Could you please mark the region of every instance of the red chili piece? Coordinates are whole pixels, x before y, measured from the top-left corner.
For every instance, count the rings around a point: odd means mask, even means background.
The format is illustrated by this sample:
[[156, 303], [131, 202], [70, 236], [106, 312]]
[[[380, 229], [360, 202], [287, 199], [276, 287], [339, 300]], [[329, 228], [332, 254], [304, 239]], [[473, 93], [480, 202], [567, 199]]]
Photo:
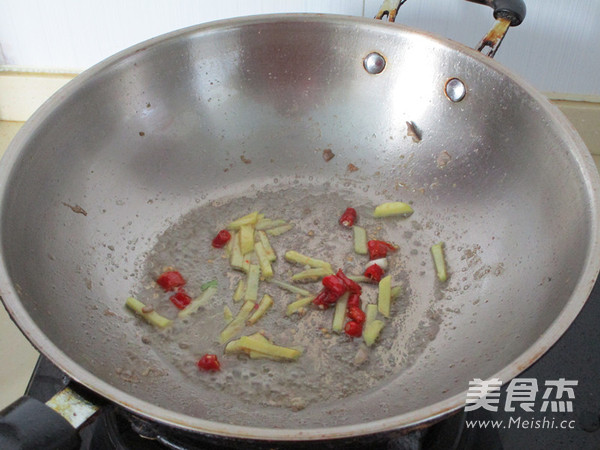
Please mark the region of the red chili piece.
[[313, 301], [313, 304], [322, 308], [326, 309], [337, 301], [342, 295], [348, 291], [353, 295], [358, 296], [358, 306], [360, 303], [360, 298], [361, 288], [358, 284], [346, 277], [342, 270], [340, 268], [336, 275], [329, 275], [323, 278], [322, 283], [324, 287], [317, 295]]
[[162, 274], [158, 277], [156, 281], [166, 292], [171, 291], [186, 284], [186, 282], [182, 275], [177, 271], [167, 271]]
[[361, 302], [361, 300], [360, 295], [356, 294], [351, 294], [349, 297], [347, 304], [347, 308], [349, 309], [353, 307], [355, 307], [360, 308]]
[[328, 275], [322, 279], [322, 283], [327, 290], [331, 291], [335, 297], [335, 301], [345, 293], [347, 289], [346, 285], [343, 280], [335, 275]]
[[363, 325], [355, 321], [351, 320], [351, 321], [347, 322], [345, 326], [344, 330], [346, 334], [352, 337], [362, 337]]
[[366, 319], [366, 314], [359, 308], [361, 307], [354, 306], [350, 307], [349, 307], [347, 312], [347, 316], [354, 321], [360, 324], [364, 323]]
[[361, 294], [362, 290], [360, 285], [347, 277], [340, 268], [336, 274], [336, 276], [339, 278], [343, 281], [348, 291], [353, 294]]
[[215, 248], [220, 248], [224, 247], [231, 238], [231, 236], [230, 232], [224, 229], [220, 230], [212, 242], [212, 246]]
[[371, 240], [367, 242], [367, 246], [370, 258], [372, 260], [386, 257], [388, 251], [396, 251], [398, 248], [384, 241], [375, 240]]
[[214, 354], [205, 354], [198, 360], [197, 365], [200, 370], [209, 371], [220, 371], [221, 366], [216, 355]]
[[379, 265], [375, 264], [373, 264], [367, 268], [364, 273], [365, 276], [376, 282], [380, 281], [382, 277], [384, 272]]
[[326, 309], [330, 306], [336, 302], [339, 297], [335, 297], [335, 294], [331, 291], [325, 288], [324, 287], [317, 295], [313, 300], [313, 304], [322, 308], [322, 309]]
[[187, 305], [189, 305], [192, 300], [192, 299], [183, 289], [179, 289], [176, 294], [175, 294], [170, 297], [170, 301], [178, 308], [180, 309], [184, 309]]
[[353, 226], [356, 220], [357, 216], [356, 210], [354, 208], [348, 207], [342, 215], [339, 220], [339, 222], [342, 226], [349, 227]]

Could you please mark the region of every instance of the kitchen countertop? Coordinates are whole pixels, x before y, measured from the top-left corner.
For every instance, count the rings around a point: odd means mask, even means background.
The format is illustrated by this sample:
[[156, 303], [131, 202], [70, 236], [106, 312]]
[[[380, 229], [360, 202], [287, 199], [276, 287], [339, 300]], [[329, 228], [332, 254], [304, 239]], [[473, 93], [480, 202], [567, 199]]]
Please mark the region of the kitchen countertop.
[[[0, 410], [8, 405], [23, 394], [25, 390], [39, 355], [10, 319], [3, 305], [0, 304], [0, 360], [6, 362], [0, 366]], [[573, 124], [583, 138], [591, 152], [597, 167], [600, 168], [600, 103], [576, 101], [554, 101]], [[24, 122], [4, 121], [0, 120], [0, 157]]]

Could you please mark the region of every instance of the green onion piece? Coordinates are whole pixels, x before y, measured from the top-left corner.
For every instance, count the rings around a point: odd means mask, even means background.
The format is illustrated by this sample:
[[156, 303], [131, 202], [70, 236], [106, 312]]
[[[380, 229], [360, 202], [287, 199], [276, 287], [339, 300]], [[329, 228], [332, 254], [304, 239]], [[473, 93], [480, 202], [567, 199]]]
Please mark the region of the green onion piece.
[[302, 271], [292, 276], [292, 281], [302, 281], [311, 280], [315, 281], [323, 277], [334, 273], [327, 268], [323, 268], [317, 267], [319, 268], [313, 268]]
[[273, 236], [277, 236], [282, 234], [292, 229], [295, 226], [292, 224], [288, 224], [266, 230], [266, 233]]
[[373, 304], [367, 304], [366, 307], [366, 315], [365, 324], [367, 324], [371, 322], [376, 319], [378, 313], [378, 309], [377, 305]]
[[306, 297], [313, 295], [307, 290], [279, 280], [271, 279], [270, 278], [269, 282], [276, 285], [281, 288], [290, 292], [295, 293]]
[[[225, 348], [225, 354], [247, 353], [244, 348], [240, 344], [240, 339], [233, 340], [228, 342]], [[250, 339], [256, 340], [258, 341], [270, 343], [267, 338], [266, 338], [259, 332], [254, 333], [254, 334], [247, 336]]]
[[242, 225], [239, 232], [240, 238], [240, 247], [242, 255], [246, 255], [254, 250], [254, 227], [251, 225]]
[[391, 216], [398, 215], [411, 215], [414, 211], [411, 206], [405, 203], [401, 202], [388, 202], [377, 206], [375, 210], [373, 215], [378, 218]]
[[258, 231], [257, 234], [261, 243], [270, 262], [274, 262], [277, 258], [275, 253], [271, 245], [267, 235], [264, 231]]
[[246, 215], [228, 224], [226, 228], [232, 230], [238, 230], [241, 226], [246, 225], [252, 225], [256, 224], [259, 219], [259, 212], [253, 212]]
[[149, 323], [160, 328], [164, 328], [172, 324], [173, 321], [168, 319], [154, 311], [148, 312], [143, 312], [143, 309], [146, 308], [146, 305], [133, 297], [126, 298], [126, 306], [133, 310], [135, 312], [140, 315]]
[[211, 286], [206, 289], [199, 297], [194, 300], [178, 313], [178, 318], [184, 318], [196, 312], [200, 307], [205, 305], [214, 295], [217, 291], [217, 287]]
[[347, 275], [347, 277], [353, 281], [357, 282], [363, 282], [367, 283], [371, 282], [371, 279], [363, 275]]
[[244, 298], [245, 301], [256, 301], [258, 297], [258, 290], [260, 271], [260, 267], [252, 263], [249, 267], [247, 279], [247, 286]]
[[363, 332], [363, 338], [366, 344], [369, 348], [375, 342], [381, 331], [384, 326], [384, 322], [380, 320], [375, 320], [365, 325]]
[[389, 275], [381, 279], [379, 283], [378, 290], [378, 310], [384, 317], [388, 318], [390, 317], [391, 301], [391, 276]]
[[255, 226], [256, 231], [257, 230], [265, 230], [275, 228], [286, 224], [288, 223], [284, 220], [276, 220], [265, 218], [263, 218], [258, 221]]
[[270, 343], [252, 339], [246, 336], [240, 337], [240, 346], [245, 349], [255, 351], [267, 355], [288, 360], [295, 360], [300, 356], [302, 352], [296, 349], [278, 346]]
[[[225, 246], [225, 256], [228, 258], [232, 257], [231, 256], [232, 247], [233, 245], [231, 237], [227, 242]], [[235, 233], [231, 233], [232, 239], [234, 234]]]
[[353, 226], [354, 248], [355, 253], [359, 254], [364, 255], [368, 253], [367, 240], [367, 234], [365, 229], [359, 226]]
[[245, 287], [244, 280], [240, 279], [236, 288], [234, 292], [233, 297], [234, 302], [240, 301], [244, 297], [245, 291]]
[[302, 298], [291, 303], [287, 306], [286, 313], [287, 316], [290, 316], [295, 313], [300, 311], [303, 308], [307, 306], [313, 301], [315, 297], [311, 295], [312, 296]]
[[254, 258], [251, 257], [256, 253], [254, 252], [252, 252], [248, 255], [243, 256], [242, 269], [241, 269], [244, 273], [248, 274], [250, 268], [251, 262]]
[[218, 285], [218, 281], [216, 280], [211, 280], [201, 285], [201, 290], [203, 291], [210, 287], [217, 287]]
[[329, 263], [318, 259], [309, 257], [292, 250], [285, 252], [285, 258], [287, 261], [303, 265], [308, 265], [315, 268], [324, 268], [329, 270], [333, 273], [331, 266]]
[[258, 307], [252, 315], [247, 322], [250, 325], [252, 325], [258, 321], [274, 303], [272, 298], [268, 294], [264, 294], [262, 298], [258, 305]]
[[265, 250], [263, 246], [262, 242], [255, 242], [255, 251], [258, 258], [259, 263], [262, 274], [265, 279], [272, 278], [273, 276], [273, 271], [271, 263]]
[[363, 338], [367, 346], [371, 346], [375, 341], [379, 335], [381, 330], [384, 326], [384, 322], [376, 319], [378, 312], [378, 306], [374, 304], [368, 304], [366, 307], [366, 316], [365, 325], [363, 331]]
[[[225, 354], [247, 353], [251, 359], [268, 359], [276, 361], [285, 361], [289, 360], [291, 355], [293, 360], [302, 353], [298, 350], [273, 345], [269, 340], [259, 333], [258, 332], [246, 337], [231, 341], [225, 346]], [[252, 341], [262, 346], [261, 349], [266, 351], [266, 353], [251, 349], [247, 345], [248, 341]], [[245, 342], [247, 346], [243, 346]], [[290, 349], [293, 353], [289, 353]]]
[[343, 330], [346, 313], [347, 305], [349, 294], [347, 291], [342, 297], [338, 299], [335, 306], [335, 310], [332, 325], [332, 330], [337, 333], [339, 333]]
[[241, 250], [239, 237], [239, 233], [233, 233], [231, 238], [232, 244], [230, 258], [230, 263], [231, 267], [238, 270], [242, 270], [244, 259]]
[[435, 266], [437, 273], [438, 278], [441, 282], [445, 282], [447, 279], [446, 265], [445, 262], [443, 248], [444, 242], [440, 242], [431, 247], [431, 251], [434, 261]]
[[223, 314], [225, 322], [228, 324], [233, 320], [233, 315], [231, 310], [226, 304], [224, 307]]
[[220, 341], [222, 344], [227, 342], [242, 331], [244, 329], [246, 320], [250, 314], [254, 310], [255, 303], [251, 301], [246, 301], [242, 306], [240, 310], [236, 316], [226, 327], [220, 334]]
[[390, 293], [391, 299], [393, 300], [397, 298], [401, 295], [402, 291], [402, 285], [398, 285], [393, 287], [392, 286]]

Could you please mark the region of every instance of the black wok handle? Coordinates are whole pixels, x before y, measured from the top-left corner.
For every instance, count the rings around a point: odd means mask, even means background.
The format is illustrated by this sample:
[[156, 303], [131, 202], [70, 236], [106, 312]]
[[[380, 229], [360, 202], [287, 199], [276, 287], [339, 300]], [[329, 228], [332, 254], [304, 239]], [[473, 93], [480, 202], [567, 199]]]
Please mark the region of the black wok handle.
[[475, 3], [490, 6], [494, 11], [494, 18], [497, 20], [493, 27], [479, 43], [477, 47], [478, 51], [488, 56], [493, 58], [506, 34], [510, 26], [519, 26], [523, 21], [526, 14], [526, 7], [523, 0], [466, 0]]
[[31, 397], [22, 397], [0, 412], [0, 448], [4, 450], [36, 450], [40, 449], [57, 450], [64, 450], [79, 449], [81, 442], [77, 430], [63, 417], [40, 401]]
[[526, 7], [523, 0], [466, 0], [475, 3], [490, 6], [494, 11], [494, 18], [498, 20], [502, 18], [510, 20], [510, 26], [519, 26], [523, 21], [526, 14]]
[[[497, 20], [493, 27], [480, 42], [477, 47], [477, 50], [491, 58], [495, 55], [510, 26], [519, 26], [523, 21], [526, 14], [526, 8], [524, 0], [466, 0], [471, 2], [488, 6], [494, 10], [494, 18]], [[387, 16], [389, 22], [394, 22], [399, 9], [407, 0], [384, 0], [374, 19], [382, 19]]]
[[[96, 404], [96, 399], [81, 388], [76, 390], [68, 386], [44, 403], [32, 397], [24, 396], [17, 400], [0, 412], [0, 450], [75, 450], [80, 448], [81, 442], [78, 431], [80, 427], [85, 425], [97, 412], [100, 408]], [[85, 397], [95, 399], [91, 401], [86, 399]]]

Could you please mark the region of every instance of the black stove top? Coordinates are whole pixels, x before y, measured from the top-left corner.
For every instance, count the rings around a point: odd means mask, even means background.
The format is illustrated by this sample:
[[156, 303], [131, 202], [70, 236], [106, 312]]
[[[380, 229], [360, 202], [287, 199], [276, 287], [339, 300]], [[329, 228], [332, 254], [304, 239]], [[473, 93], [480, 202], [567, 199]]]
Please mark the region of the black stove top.
[[[507, 392], [507, 386], [502, 387], [498, 411], [493, 413], [481, 407], [467, 413], [461, 412], [425, 430], [419, 430], [400, 437], [379, 436], [363, 442], [344, 443], [341, 448], [347, 449], [374, 448], [422, 450], [509, 449], [600, 449], [600, 282], [597, 282], [590, 298], [573, 324], [552, 349], [518, 378], [536, 379], [540, 389], [536, 398], [539, 405], [545, 381], [563, 379], [579, 383], [573, 389], [572, 412], [553, 412], [549, 406], [544, 412], [538, 407], [529, 412], [519, 409], [511, 412], [504, 409]], [[274, 444], [238, 442], [229, 440], [216, 440], [193, 434], [183, 433], [145, 421], [113, 405], [106, 405], [96, 420], [81, 431], [82, 449], [91, 450], [196, 449], [305, 448], [307, 444]], [[69, 382], [69, 378], [45, 358], [41, 357], [27, 389], [27, 394], [45, 402]], [[311, 445], [316, 448], [340, 448], [339, 445], [321, 443]]]

